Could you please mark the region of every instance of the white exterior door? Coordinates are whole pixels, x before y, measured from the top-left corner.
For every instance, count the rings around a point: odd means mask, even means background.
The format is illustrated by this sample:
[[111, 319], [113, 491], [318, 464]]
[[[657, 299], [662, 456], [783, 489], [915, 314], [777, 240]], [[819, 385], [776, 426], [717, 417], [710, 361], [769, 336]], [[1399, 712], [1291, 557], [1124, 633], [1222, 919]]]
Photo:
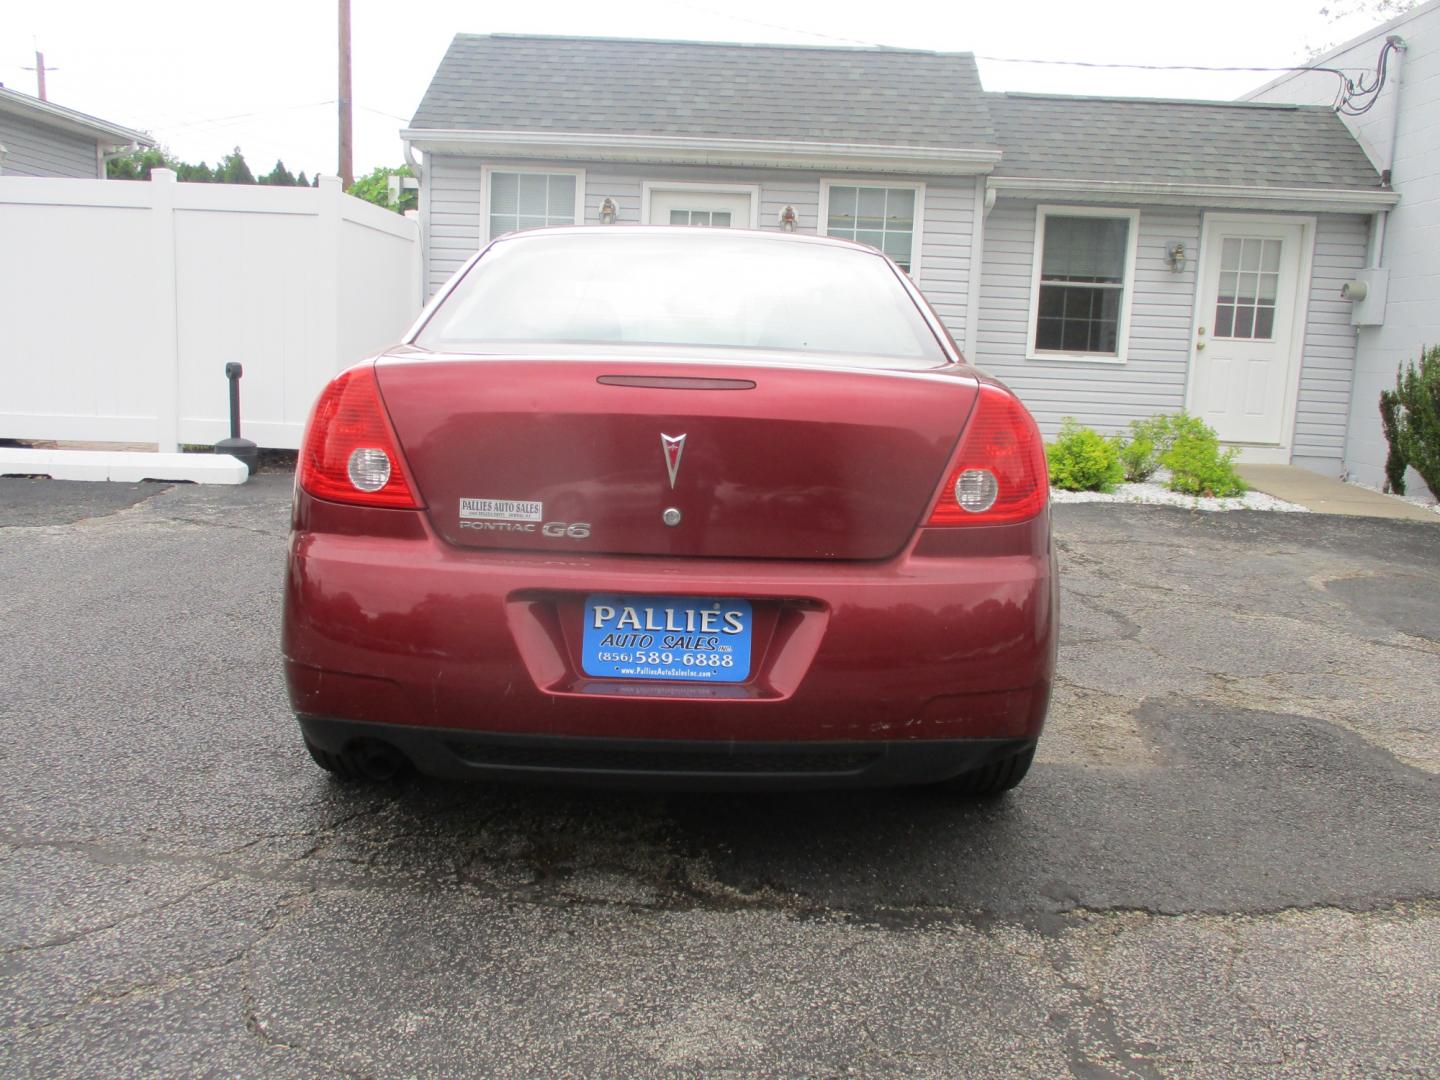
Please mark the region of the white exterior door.
[[1189, 391], [1189, 410], [1213, 426], [1222, 442], [1263, 447], [1287, 446], [1294, 413], [1303, 307], [1301, 300], [1302, 268], [1309, 265], [1307, 228], [1303, 223], [1258, 217], [1209, 216], [1204, 229]]
[[649, 209], [647, 223], [655, 225], [671, 225], [746, 228], [751, 228], [754, 195], [749, 192], [696, 190], [682, 187], [666, 188], [657, 186], [649, 191]]

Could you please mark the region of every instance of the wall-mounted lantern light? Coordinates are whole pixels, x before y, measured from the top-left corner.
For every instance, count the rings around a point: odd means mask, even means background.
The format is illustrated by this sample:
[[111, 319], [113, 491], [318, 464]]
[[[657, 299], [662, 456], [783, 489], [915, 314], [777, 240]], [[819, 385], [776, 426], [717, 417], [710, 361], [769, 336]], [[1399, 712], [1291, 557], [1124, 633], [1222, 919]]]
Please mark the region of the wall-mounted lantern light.
[[618, 210], [616, 203], [611, 197], [606, 197], [600, 206], [599, 215], [601, 223], [607, 225], [614, 224], [617, 218]]
[[788, 233], [795, 233], [797, 222], [797, 214], [793, 206], [787, 205], [779, 212], [779, 223], [782, 230]]
[[1182, 273], [1186, 267], [1187, 254], [1185, 245], [1183, 241], [1176, 241], [1166, 247], [1166, 258], [1173, 273]]

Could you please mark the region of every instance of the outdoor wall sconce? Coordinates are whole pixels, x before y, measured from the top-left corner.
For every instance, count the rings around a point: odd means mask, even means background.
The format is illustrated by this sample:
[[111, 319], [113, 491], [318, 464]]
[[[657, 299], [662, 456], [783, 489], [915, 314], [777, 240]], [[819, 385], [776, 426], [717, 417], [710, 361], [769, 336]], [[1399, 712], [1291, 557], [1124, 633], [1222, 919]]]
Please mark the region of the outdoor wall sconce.
[[1185, 244], [1180, 240], [1169, 245], [1166, 249], [1166, 258], [1173, 273], [1182, 273], [1186, 264], [1187, 255]]
[[779, 223], [782, 230], [788, 233], [795, 233], [797, 222], [797, 214], [793, 206], [787, 205], [779, 212]]
[[618, 212], [618, 208], [612, 197], [606, 197], [601, 204], [599, 212], [599, 217], [602, 224], [609, 225], [614, 224], [616, 220]]

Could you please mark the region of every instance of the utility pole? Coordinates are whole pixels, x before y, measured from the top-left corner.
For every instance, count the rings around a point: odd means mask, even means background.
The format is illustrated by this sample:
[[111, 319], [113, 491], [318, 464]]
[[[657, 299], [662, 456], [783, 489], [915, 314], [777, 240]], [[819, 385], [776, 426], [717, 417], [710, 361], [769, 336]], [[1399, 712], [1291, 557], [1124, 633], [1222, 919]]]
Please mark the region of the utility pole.
[[35, 71], [37, 75], [38, 97], [41, 101], [47, 101], [46, 76], [47, 70], [52, 71], [59, 70], [55, 67], [46, 68], [43, 52], [37, 49], [35, 53], [36, 67], [25, 67], [21, 70]]
[[339, 81], [338, 98], [339, 120], [339, 171], [343, 188], [347, 189], [354, 185], [352, 143], [351, 34], [350, 0], [339, 0]]

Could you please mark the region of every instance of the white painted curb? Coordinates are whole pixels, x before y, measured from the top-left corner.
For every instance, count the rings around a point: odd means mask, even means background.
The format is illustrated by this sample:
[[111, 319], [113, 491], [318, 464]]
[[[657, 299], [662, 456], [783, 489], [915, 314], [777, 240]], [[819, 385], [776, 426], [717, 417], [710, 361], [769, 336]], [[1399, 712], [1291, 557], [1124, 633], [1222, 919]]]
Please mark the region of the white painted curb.
[[46, 475], [57, 480], [136, 482], [144, 480], [187, 481], [198, 483], [239, 485], [247, 482], [248, 471], [243, 463], [231, 455], [34, 449], [0, 447], [0, 475]]

